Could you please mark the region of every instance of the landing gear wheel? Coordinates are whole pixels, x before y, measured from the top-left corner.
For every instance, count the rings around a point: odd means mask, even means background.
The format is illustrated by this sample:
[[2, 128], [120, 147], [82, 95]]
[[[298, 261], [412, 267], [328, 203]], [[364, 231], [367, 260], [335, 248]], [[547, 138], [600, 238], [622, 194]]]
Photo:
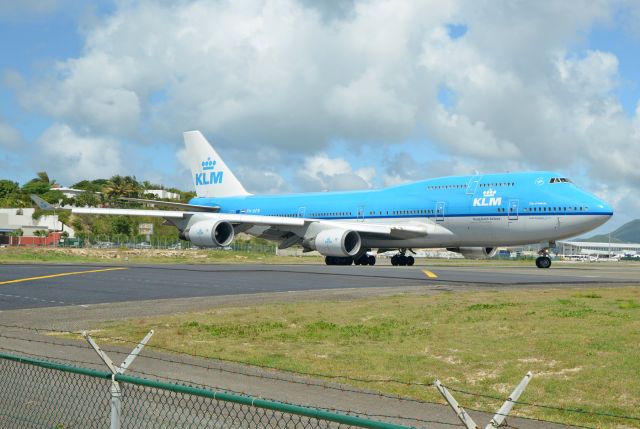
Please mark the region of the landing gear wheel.
[[406, 265], [409, 266], [413, 266], [415, 262], [415, 260], [413, 256], [409, 256], [405, 258], [407, 259], [407, 261]]
[[394, 266], [398, 266], [399, 264], [400, 255], [395, 255], [391, 257], [391, 264]]
[[376, 257], [372, 255], [369, 255], [368, 258], [368, 265], [370, 266], [374, 266], [376, 262]]
[[539, 268], [548, 269], [551, 265], [551, 260], [549, 257], [545, 256], [541, 256], [536, 259], [536, 266]]

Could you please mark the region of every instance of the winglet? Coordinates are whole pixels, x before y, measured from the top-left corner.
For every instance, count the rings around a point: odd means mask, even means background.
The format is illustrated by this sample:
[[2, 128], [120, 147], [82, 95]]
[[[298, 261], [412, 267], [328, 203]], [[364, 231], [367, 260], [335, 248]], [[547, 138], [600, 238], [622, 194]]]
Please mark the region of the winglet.
[[40, 197], [34, 194], [31, 194], [30, 197], [31, 199], [40, 209], [45, 210], [51, 211], [55, 209], [55, 207], [50, 204]]

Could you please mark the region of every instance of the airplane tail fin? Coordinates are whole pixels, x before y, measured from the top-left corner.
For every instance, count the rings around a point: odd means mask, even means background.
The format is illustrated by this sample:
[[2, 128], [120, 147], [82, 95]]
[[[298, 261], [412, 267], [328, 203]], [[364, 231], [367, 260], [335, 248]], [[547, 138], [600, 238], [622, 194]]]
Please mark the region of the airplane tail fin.
[[31, 199], [40, 209], [49, 211], [53, 211], [55, 208], [54, 206], [50, 204], [40, 197], [34, 194], [31, 194], [30, 197]]
[[224, 197], [250, 195], [245, 189], [226, 164], [201, 133], [200, 131], [188, 131], [183, 133], [186, 148], [186, 152], [190, 165], [197, 196], [202, 197]]

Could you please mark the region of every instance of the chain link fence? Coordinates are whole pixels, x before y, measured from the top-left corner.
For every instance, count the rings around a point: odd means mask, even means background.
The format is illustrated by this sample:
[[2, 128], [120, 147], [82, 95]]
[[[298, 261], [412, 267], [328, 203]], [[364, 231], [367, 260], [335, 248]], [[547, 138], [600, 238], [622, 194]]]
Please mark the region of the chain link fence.
[[322, 429], [326, 428], [337, 429], [356, 427], [375, 429], [409, 429], [409, 427], [311, 408], [221, 392], [195, 387], [162, 382], [117, 374], [114, 378], [120, 385], [122, 396], [122, 407], [120, 419], [116, 427], [110, 417], [110, 390], [112, 386], [112, 373], [35, 359], [0, 353], [0, 428], [42, 428], [55, 429], [119, 427], [124, 428], [217, 428]]
[[[62, 238], [58, 241], [54, 240], [48, 240], [44, 237], [20, 244], [18, 240], [14, 240], [13, 245], [22, 247], [45, 248], [79, 248], [102, 249], [145, 249], [168, 250], [196, 250], [201, 249], [188, 241], [183, 241], [175, 238], [152, 236], [148, 238], [143, 236], [136, 236], [132, 237], [123, 235], [95, 234], [79, 234], [79, 237], [69, 238]], [[209, 250], [232, 250], [237, 252], [250, 253], [276, 254], [276, 243], [258, 243], [251, 241], [235, 240], [231, 245], [220, 249], [216, 249], [206, 248]]]

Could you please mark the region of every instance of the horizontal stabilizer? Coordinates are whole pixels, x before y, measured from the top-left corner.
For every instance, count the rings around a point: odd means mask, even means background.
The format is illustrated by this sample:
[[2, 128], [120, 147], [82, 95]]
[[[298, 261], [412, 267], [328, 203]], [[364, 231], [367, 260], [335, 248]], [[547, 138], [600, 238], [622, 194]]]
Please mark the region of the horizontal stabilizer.
[[34, 194], [30, 195], [31, 200], [41, 209], [44, 210], [52, 211], [56, 209], [55, 207], [40, 197]]

